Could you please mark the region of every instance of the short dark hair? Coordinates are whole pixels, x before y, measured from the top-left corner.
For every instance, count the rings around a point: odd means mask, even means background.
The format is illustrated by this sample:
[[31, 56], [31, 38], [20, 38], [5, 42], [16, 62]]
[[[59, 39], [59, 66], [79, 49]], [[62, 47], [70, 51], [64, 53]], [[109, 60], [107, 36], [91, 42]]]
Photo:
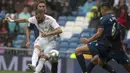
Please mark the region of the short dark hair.
[[110, 4], [105, 2], [106, 3], [102, 3], [101, 8], [104, 8], [111, 9], [112, 7]]
[[36, 6], [35, 10], [36, 10], [39, 4], [42, 3], [46, 4], [46, 1], [44, 0], [37, 0]]
[[38, 0], [38, 4], [41, 3], [45, 3], [46, 5], [46, 1], [44, 0]]
[[107, 8], [112, 9], [114, 4], [114, 0], [104, 0], [101, 6], [102, 7], [103, 7]]

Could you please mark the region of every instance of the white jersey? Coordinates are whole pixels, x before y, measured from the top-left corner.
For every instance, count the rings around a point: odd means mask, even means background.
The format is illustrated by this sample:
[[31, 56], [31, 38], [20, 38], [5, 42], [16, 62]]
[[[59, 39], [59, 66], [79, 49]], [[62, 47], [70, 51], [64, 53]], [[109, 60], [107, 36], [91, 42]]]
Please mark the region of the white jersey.
[[[61, 26], [59, 26], [59, 25], [54, 18], [48, 15], [45, 15], [45, 19], [42, 23], [38, 24], [38, 23], [35, 16], [32, 17], [28, 19], [29, 23], [31, 23], [35, 25], [36, 25], [36, 26], [38, 29], [40, 34], [38, 35], [41, 37], [41, 32], [48, 32], [55, 31], [53, 30]], [[47, 37], [42, 37], [43, 38], [50, 40], [52, 40], [57, 36], [51, 36]]]

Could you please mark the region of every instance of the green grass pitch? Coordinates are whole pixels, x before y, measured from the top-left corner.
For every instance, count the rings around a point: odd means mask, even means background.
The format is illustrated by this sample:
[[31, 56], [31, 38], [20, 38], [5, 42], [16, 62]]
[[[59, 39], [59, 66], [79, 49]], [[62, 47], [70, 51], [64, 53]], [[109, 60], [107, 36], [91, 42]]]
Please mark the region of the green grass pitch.
[[34, 73], [32, 72], [27, 72], [15, 71], [4, 71], [0, 70], [0, 73]]

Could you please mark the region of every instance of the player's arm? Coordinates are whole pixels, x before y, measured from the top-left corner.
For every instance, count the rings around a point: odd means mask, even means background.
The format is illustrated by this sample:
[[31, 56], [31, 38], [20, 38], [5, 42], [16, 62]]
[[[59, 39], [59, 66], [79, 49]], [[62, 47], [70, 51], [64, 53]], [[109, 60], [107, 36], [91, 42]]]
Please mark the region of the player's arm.
[[28, 19], [15, 19], [14, 22], [29, 22]]
[[80, 42], [81, 40], [81, 42], [86, 44], [87, 43], [97, 40], [102, 34], [104, 30], [104, 25], [106, 21], [106, 19], [105, 21], [102, 17], [100, 20], [100, 25], [99, 23], [98, 28], [96, 34], [95, 33], [92, 37], [88, 38], [81, 38]]
[[30, 23], [29, 23], [27, 28], [26, 29], [26, 35], [27, 41], [26, 46], [29, 47], [30, 43], [30, 35], [31, 29], [30, 28], [32, 24]]
[[54, 31], [47, 33], [51, 36], [52, 35], [57, 35], [61, 33], [62, 33], [62, 31], [60, 27], [56, 28]]
[[104, 30], [104, 25], [107, 21], [107, 19], [102, 17], [100, 19], [100, 24], [98, 25], [98, 29], [96, 34], [94, 34], [90, 39], [89, 37], [88, 42], [91, 42], [97, 40], [102, 34]]
[[27, 26], [26, 31], [26, 35], [27, 41], [26, 46], [29, 47], [30, 43], [30, 30]]
[[50, 32], [49, 31], [49, 35], [57, 35], [63, 32], [62, 31], [62, 30], [59, 25], [56, 21], [55, 19], [51, 25], [54, 29], [54, 31]]
[[27, 27], [26, 30], [26, 35], [27, 41], [30, 41], [30, 33], [31, 31], [29, 27]]
[[31, 17], [28, 19], [17, 19], [13, 20], [10, 18], [9, 17], [5, 18], [6, 21], [13, 22], [28, 22], [33, 24], [37, 24], [37, 21], [34, 15], [33, 17]]
[[91, 42], [97, 40], [102, 34], [104, 29], [102, 28], [98, 28], [97, 33], [92, 36], [92, 37], [88, 39], [88, 42]]
[[102, 34], [104, 29], [102, 28], [98, 28], [97, 33], [95, 34], [90, 38], [81, 38], [80, 40], [81, 42], [86, 44], [93, 41], [97, 40]]
[[13, 22], [29, 22], [28, 19], [16, 19], [14, 20], [9, 17], [5, 18], [6, 21]]

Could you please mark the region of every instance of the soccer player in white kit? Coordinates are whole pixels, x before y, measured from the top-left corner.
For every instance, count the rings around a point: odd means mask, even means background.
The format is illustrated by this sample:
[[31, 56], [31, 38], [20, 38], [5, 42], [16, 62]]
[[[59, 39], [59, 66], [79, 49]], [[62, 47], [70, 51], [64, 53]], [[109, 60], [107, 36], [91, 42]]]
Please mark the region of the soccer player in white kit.
[[[45, 10], [43, 9], [40, 9], [36, 10], [36, 15], [28, 19], [19, 19], [13, 20], [9, 18], [6, 18], [7, 21], [10, 21], [15, 22], [13, 21], [20, 22], [26, 22], [33, 23], [38, 28], [40, 35], [39, 33], [39, 37], [35, 40], [34, 47], [34, 49], [32, 57], [32, 64], [30, 65], [29, 66], [34, 69], [35, 73], [38, 73], [42, 70], [43, 66], [43, 65], [45, 62], [49, 57], [49, 51], [50, 51], [56, 48], [56, 43], [55, 39], [58, 34], [62, 33], [62, 31], [59, 25], [54, 18], [48, 15], [45, 15]], [[38, 62], [38, 57], [40, 57], [39, 61], [37, 66], [36, 67], [37, 60]], [[27, 41], [29, 40], [28, 38]]]

